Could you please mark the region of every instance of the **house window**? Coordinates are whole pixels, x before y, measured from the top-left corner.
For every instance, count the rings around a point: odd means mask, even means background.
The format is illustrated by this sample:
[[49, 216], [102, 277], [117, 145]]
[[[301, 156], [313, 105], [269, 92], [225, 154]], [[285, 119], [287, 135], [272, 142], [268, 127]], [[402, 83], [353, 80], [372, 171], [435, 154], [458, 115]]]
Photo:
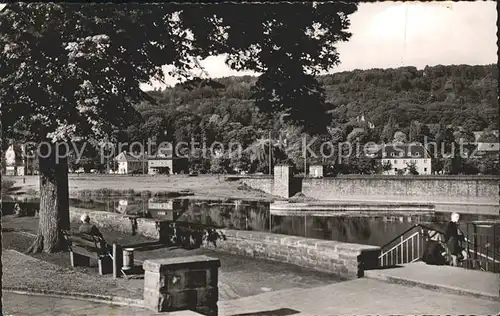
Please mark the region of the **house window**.
[[408, 156], [411, 157], [412, 156], [411, 152], [408, 152]]
[[398, 170], [398, 168], [394, 168], [394, 171], [397, 172]]
[[393, 157], [394, 157], [394, 154], [396, 153], [392, 152], [391, 152], [390, 156]]
[[414, 153], [415, 156], [419, 157], [420, 156], [420, 152], [418, 152]]
[[427, 168], [424, 168], [424, 172], [427, 172]]
[[424, 163], [427, 163], [427, 159], [424, 159]]
[[394, 164], [397, 164], [397, 160], [394, 160]]
[[399, 154], [400, 157], [403, 157], [404, 155], [403, 151], [402, 153], [401, 151]]

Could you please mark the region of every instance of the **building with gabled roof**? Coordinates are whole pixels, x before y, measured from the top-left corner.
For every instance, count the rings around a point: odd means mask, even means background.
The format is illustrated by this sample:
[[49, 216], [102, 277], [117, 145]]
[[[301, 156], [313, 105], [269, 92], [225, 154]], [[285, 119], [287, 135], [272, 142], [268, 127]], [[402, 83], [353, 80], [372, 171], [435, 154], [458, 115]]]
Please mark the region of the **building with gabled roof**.
[[390, 163], [392, 168], [384, 173], [390, 175], [395, 175], [402, 170], [406, 173], [408, 170], [408, 165], [414, 162], [418, 174], [424, 175], [432, 173], [432, 157], [426, 148], [421, 143], [414, 143], [410, 144], [385, 144], [380, 151], [378, 156], [382, 163], [385, 164]]
[[143, 155], [139, 154], [131, 154], [126, 152], [122, 152], [113, 159], [118, 163], [117, 174], [130, 174], [141, 173], [143, 169], [147, 167], [147, 160], [144, 159]]

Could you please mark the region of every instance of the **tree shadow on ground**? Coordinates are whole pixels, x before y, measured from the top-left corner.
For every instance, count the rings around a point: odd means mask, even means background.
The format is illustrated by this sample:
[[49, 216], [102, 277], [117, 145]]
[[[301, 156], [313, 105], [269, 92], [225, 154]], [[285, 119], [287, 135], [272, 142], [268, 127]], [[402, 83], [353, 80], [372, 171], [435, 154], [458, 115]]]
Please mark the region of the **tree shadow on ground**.
[[281, 309], [266, 311], [250, 313], [239, 314], [233, 315], [231, 316], [285, 316], [292, 315], [300, 313], [300, 311], [295, 310], [287, 308], [281, 308]]

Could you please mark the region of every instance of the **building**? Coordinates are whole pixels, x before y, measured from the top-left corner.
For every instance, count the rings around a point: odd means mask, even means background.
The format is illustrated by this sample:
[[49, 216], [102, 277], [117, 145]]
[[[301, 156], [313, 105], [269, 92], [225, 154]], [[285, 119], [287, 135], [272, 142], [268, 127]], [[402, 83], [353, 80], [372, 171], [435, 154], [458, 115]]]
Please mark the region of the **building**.
[[113, 159], [118, 163], [117, 170], [116, 174], [133, 174], [142, 173], [147, 166], [147, 162], [144, 158], [143, 160], [141, 155], [133, 155], [129, 153], [122, 152]]
[[150, 155], [148, 158], [148, 163], [147, 170], [148, 174], [152, 175], [159, 174], [168, 174], [189, 173], [189, 166], [188, 159], [184, 157], [178, 157], [173, 154], [172, 146], [165, 146], [158, 148], [155, 155]]
[[485, 133], [490, 133], [496, 136], [497, 138], [499, 135], [499, 130], [492, 130], [490, 131], [473, 131], [474, 136], [476, 144], [479, 140]]
[[472, 158], [479, 158], [492, 157], [498, 160], [500, 151], [500, 143], [477, 143], [477, 146], [471, 157]]
[[164, 158], [155, 157], [151, 158], [148, 158], [148, 174], [152, 175], [159, 174], [171, 174], [173, 170], [173, 159], [171, 158]]
[[23, 159], [24, 153], [24, 146], [18, 146], [11, 144], [8, 148], [5, 153], [5, 174], [11, 176], [21, 176], [25, 175], [25, 167]]
[[418, 174], [423, 175], [427, 175], [432, 173], [431, 157], [429, 153], [422, 144], [388, 144], [383, 146], [381, 153], [381, 162], [384, 164], [391, 163], [391, 169], [385, 172], [385, 174], [392, 175], [398, 174], [402, 169], [405, 174], [409, 172], [408, 168], [409, 164], [414, 163]]
[[155, 198], [150, 198], [148, 201], [148, 212], [152, 218], [170, 221], [175, 221], [182, 215], [184, 211], [183, 211], [181, 206], [181, 202], [177, 200], [176, 201], [172, 200], [159, 200]]
[[323, 176], [323, 166], [321, 165], [312, 165], [310, 166], [309, 167], [309, 176], [311, 177], [318, 178], [322, 178]]

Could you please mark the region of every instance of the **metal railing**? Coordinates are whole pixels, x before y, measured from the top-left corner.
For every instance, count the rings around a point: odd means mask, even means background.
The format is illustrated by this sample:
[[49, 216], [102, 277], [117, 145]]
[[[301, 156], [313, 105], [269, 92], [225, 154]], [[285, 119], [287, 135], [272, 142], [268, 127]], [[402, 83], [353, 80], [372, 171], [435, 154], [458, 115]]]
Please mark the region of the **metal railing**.
[[467, 237], [465, 238], [467, 251], [469, 254], [469, 258], [464, 261], [464, 268], [479, 270], [496, 273], [500, 273], [500, 234], [497, 232], [500, 231], [500, 221], [474, 221], [476, 222], [467, 223]]
[[[468, 255], [463, 261], [463, 267], [467, 269], [472, 269], [486, 271], [496, 273], [500, 273], [500, 251], [496, 250], [500, 247], [500, 234], [495, 238], [495, 228], [500, 231], [500, 226], [497, 224], [473, 222], [474, 223], [467, 223], [467, 234], [465, 234], [465, 245], [462, 246]], [[381, 253], [379, 257], [379, 263], [381, 267], [388, 267], [415, 262], [421, 259], [425, 250], [426, 236], [426, 231], [435, 231], [442, 236], [444, 236], [443, 232], [431, 227], [421, 224], [415, 224], [383, 246], [381, 248]], [[479, 231], [478, 227], [493, 229], [491, 232], [485, 231]]]
[[379, 262], [382, 267], [392, 266], [414, 262], [420, 259], [423, 253], [424, 245], [423, 225], [419, 224], [415, 224], [393, 239], [381, 247], [381, 253], [379, 257]]

